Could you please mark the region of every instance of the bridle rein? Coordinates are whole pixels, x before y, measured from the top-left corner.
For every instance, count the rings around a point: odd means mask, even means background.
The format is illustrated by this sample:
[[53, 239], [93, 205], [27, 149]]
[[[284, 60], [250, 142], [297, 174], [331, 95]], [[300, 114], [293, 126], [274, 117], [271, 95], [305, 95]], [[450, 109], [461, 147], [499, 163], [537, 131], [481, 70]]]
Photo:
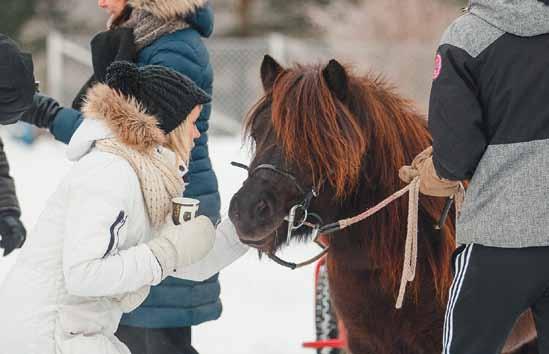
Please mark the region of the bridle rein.
[[[304, 226], [312, 228], [314, 241], [324, 248], [321, 253], [301, 263], [293, 263], [282, 260], [271, 251], [268, 256], [278, 264], [292, 269], [296, 269], [313, 263], [328, 253], [330, 247], [324, 247], [319, 241], [319, 236], [335, 232], [362, 221], [375, 214], [397, 199], [409, 193], [408, 204], [408, 221], [404, 255], [404, 261], [400, 287], [396, 304], [397, 310], [402, 307], [407, 282], [414, 281], [417, 258], [418, 206], [420, 178], [416, 176], [408, 185], [394, 193], [376, 205], [351, 218], [344, 219], [324, 225], [320, 215], [308, 211], [312, 199], [318, 196], [320, 188], [324, 181], [320, 185], [318, 189], [313, 188], [307, 189], [302, 188], [295, 176], [270, 164], [261, 164], [250, 172], [249, 167], [243, 164], [232, 162], [233, 166], [239, 167], [247, 170], [250, 177], [261, 170], [268, 170], [290, 179], [303, 195], [302, 202], [294, 205], [285, 218], [288, 223], [287, 243], [289, 241], [294, 231]], [[448, 199], [441, 218], [435, 228], [443, 226], [452, 203], [452, 199]], [[314, 217], [317, 221], [316, 223], [308, 221], [309, 217]], [[298, 211], [301, 211], [301, 217], [296, 218]]]

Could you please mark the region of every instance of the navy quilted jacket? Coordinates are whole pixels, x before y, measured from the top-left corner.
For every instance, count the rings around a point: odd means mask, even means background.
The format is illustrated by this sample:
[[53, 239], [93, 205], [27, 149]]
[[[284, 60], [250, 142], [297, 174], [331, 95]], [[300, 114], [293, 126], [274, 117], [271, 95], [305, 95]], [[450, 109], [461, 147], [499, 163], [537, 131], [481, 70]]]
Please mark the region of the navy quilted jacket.
[[[200, 283], [172, 278], [168, 278], [159, 285], [152, 288], [148, 298], [141, 307], [123, 317], [121, 324], [137, 327], [156, 328], [165, 328], [189, 326], [216, 319], [220, 316], [222, 308], [219, 297], [220, 287], [217, 275], [207, 281]], [[213, 31], [214, 18], [212, 8], [208, 6], [198, 10], [187, 19], [191, 27], [161, 37], [138, 53], [137, 64], [141, 66], [153, 64], [172, 68], [188, 76], [207, 92], [212, 95], [213, 72], [209, 59], [209, 55], [202, 39], [210, 36]], [[203, 135], [195, 141], [196, 145], [192, 152], [187, 180], [188, 184], [184, 195], [201, 200], [199, 214], [208, 216], [214, 222], [220, 219], [220, 200], [217, 179], [212, 167], [208, 151], [208, 130], [211, 105], [206, 105], [196, 125]], [[57, 140], [68, 143], [83, 119], [80, 112], [65, 107], [56, 117], [50, 129]]]

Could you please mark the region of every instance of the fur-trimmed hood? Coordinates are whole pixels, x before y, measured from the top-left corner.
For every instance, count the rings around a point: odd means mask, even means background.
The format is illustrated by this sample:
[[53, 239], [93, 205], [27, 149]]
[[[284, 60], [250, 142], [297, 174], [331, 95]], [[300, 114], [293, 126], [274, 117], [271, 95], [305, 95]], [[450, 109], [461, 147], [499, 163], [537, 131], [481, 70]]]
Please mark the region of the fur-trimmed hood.
[[128, 4], [134, 8], [144, 10], [149, 12], [155, 16], [164, 19], [172, 19], [178, 17], [185, 17], [196, 12], [197, 9], [203, 7], [209, 0], [128, 0]]
[[166, 143], [166, 135], [158, 126], [158, 121], [154, 116], [148, 115], [135, 99], [126, 97], [115, 90], [104, 84], [97, 84], [89, 90], [82, 112], [85, 119], [71, 140], [69, 147], [69, 158], [73, 160], [78, 159], [89, 150], [95, 141], [112, 137], [116, 137], [120, 141], [129, 147], [141, 152], [148, 152], [158, 146]]

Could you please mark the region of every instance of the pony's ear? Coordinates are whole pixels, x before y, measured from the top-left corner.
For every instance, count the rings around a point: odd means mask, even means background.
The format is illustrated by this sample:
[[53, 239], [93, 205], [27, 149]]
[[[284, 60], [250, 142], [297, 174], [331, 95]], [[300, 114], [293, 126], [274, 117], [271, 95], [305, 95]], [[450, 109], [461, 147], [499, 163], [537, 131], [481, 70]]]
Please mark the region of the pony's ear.
[[339, 62], [332, 58], [327, 66], [323, 69], [322, 73], [325, 80], [329, 88], [336, 97], [343, 102], [346, 100], [348, 91], [348, 76], [345, 69]]
[[276, 79], [280, 73], [284, 70], [282, 66], [274, 59], [270, 55], [265, 55], [263, 61], [261, 65], [261, 77], [263, 85], [265, 91], [269, 91], [273, 86]]

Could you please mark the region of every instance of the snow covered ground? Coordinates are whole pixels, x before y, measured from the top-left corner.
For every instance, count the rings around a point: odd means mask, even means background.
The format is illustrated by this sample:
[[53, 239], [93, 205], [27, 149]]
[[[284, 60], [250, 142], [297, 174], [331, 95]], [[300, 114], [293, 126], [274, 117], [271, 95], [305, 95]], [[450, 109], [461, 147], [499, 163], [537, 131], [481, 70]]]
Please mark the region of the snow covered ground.
[[[291, 271], [275, 264], [267, 259], [259, 260], [255, 252], [251, 252], [221, 273], [222, 298], [224, 309], [222, 317], [218, 320], [195, 327], [193, 334], [193, 343], [201, 354], [235, 353], [242, 354], [266, 354], [315, 353], [301, 348], [301, 342], [314, 339], [314, 325], [313, 266], [300, 270]], [[29, 148], [9, 139], [4, 129], [0, 134], [5, 140], [5, 149], [10, 163], [23, 213], [22, 219], [28, 230], [32, 229], [48, 198], [71, 165], [65, 157], [65, 146], [50, 139], [42, 138], [34, 145]], [[222, 202], [222, 213], [226, 215], [230, 198], [238, 189], [245, 177], [245, 171], [229, 166], [232, 160], [247, 162], [248, 154], [241, 146], [240, 138], [222, 138], [212, 137], [210, 145], [211, 157], [219, 179]], [[302, 260], [318, 250], [312, 245], [296, 245], [281, 254], [292, 260]], [[17, 252], [6, 258], [0, 258], [0, 282], [13, 264], [17, 256]]]

